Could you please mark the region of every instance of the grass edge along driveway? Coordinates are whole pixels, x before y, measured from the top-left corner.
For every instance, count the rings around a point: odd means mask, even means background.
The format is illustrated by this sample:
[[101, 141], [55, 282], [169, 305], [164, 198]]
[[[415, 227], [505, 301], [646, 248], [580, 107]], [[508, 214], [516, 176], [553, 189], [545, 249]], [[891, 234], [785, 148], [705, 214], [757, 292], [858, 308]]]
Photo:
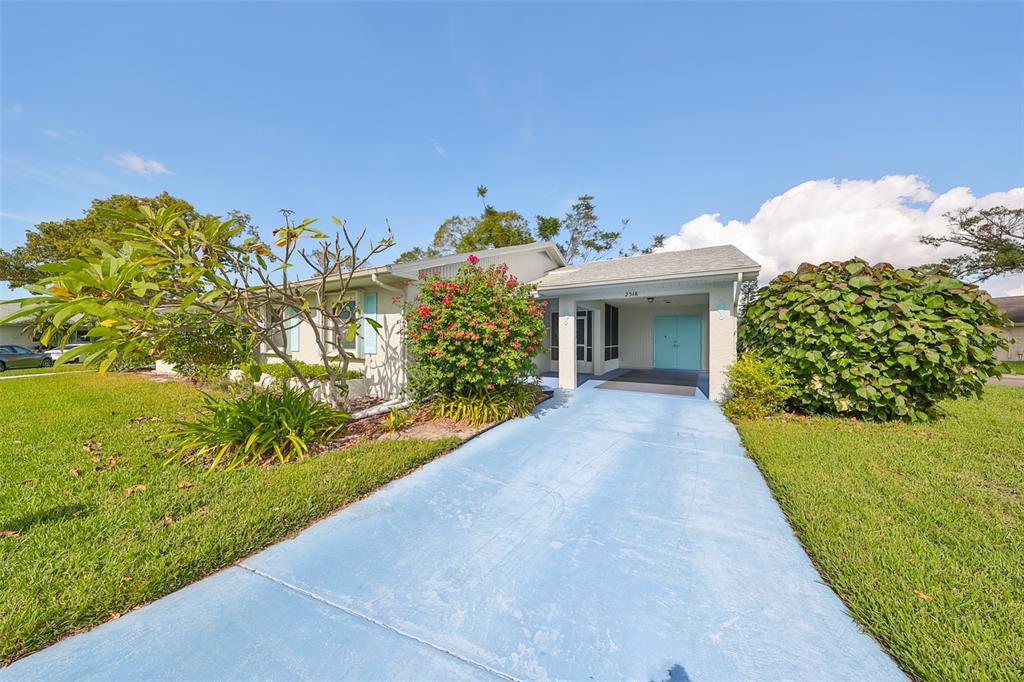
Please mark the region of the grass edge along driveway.
[[15, 406], [0, 423], [0, 615], [0, 662], [12, 660], [182, 587], [284, 537], [457, 446], [457, 439], [380, 441], [278, 467], [203, 474], [201, 468], [163, 464], [167, 444], [158, 438], [176, 420], [192, 414], [199, 402], [200, 392], [180, 382], [156, 383], [146, 377], [122, 374], [69, 373], [23, 381], [0, 382], [0, 404]]
[[852, 615], [914, 676], [930, 680], [1024, 679], [1024, 552], [1024, 388], [988, 386], [983, 400], [962, 400], [945, 403], [946, 419], [924, 425], [863, 423], [831, 418], [786, 418], [743, 422], [738, 426], [749, 455], [757, 462], [800, 540], [825, 579], [849, 607]]

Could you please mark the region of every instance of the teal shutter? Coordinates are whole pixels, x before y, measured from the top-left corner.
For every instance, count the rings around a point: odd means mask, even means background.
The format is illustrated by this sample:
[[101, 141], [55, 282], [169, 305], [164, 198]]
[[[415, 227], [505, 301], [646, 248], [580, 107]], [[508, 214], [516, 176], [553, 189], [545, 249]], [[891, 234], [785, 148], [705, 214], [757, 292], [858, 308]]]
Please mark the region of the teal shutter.
[[363, 292], [363, 304], [362, 308], [363, 316], [362, 324], [363, 350], [363, 355], [371, 355], [376, 353], [377, 339], [377, 332], [370, 324], [367, 320], [372, 320], [376, 321], [377, 305], [377, 292]]

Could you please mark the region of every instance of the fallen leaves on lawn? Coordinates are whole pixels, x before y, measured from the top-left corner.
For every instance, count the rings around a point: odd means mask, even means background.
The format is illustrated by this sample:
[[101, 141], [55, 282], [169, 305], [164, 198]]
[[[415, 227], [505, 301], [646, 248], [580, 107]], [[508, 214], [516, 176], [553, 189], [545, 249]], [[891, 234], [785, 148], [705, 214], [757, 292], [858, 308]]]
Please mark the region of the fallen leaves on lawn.
[[192, 487], [193, 484], [188, 480], [180, 480], [177, 484], [178, 489], [186, 489]]
[[163, 525], [168, 526], [172, 524], [173, 524], [174, 520], [172, 516], [168, 514], [163, 517]]
[[136, 484], [125, 489], [125, 495], [126, 497], [136, 492], [146, 491], [146, 486], [143, 484]]
[[137, 416], [129, 419], [129, 423], [153, 422], [160, 421], [160, 418], [156, 416]]
[[920, 599], [925, 600], [931, 600], [931, 597], [924, 593], [918, 590], [914, 590], [914, 594]]
[[97, 455], [102, 452], [103, 447], [101, 442], [95, 440], [91, 440], [82, 446], [83, 451], [95, 455]]
[[2, 530], [0, 533], [0, 537], [17, 537], [21, 532], [14, 530]]
[[72, 477], [77, 478], [81, 475], [78, 469], [74, 467], [73, 467], [69, 469], [69, 473]]

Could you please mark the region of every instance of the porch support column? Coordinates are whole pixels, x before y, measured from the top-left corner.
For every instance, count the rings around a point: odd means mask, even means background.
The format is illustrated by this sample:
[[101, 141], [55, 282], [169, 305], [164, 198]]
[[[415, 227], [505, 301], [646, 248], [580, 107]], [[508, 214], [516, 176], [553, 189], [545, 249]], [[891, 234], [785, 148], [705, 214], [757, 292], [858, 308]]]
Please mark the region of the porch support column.
[[558, 384], [560, 388], [572, 390], [576, 388], [576, 381], [577, 377], [576, 366], [576, 299], [560, 297], [558, 301], [559, 342], [558, 347], [559, 356], [558, 367]]
[[735, 361], [737, 353], [737, 329], [732, 282], [721, 282], [711, 285], [709, 289], [708, 320], [708, 335], [709, 351], [708, 355], [709, 385], [709, 399], [721, 402], [724, 397], [723, 393], [726, 385], [725, 369]]

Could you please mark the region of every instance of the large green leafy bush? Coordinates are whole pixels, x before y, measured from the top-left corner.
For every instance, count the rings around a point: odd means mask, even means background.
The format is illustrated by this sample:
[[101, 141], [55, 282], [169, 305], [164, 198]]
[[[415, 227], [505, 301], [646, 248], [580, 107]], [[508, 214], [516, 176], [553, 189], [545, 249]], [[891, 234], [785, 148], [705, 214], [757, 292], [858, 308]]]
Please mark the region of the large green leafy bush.
[[434, 276], [423, 281], [417, 301], [405, 310], [407, 345], [415, 360], [411, 368], [411, 388], [418, 397], [441, 396], [479, 396], [494, 393], [496, 389], [517, 384], [536, 373], [532, 358], [540, 352], [545, 334], [544, 305], [534, 298], [535, 288], [509, 275], [504, 265], [481, 268], [472, 254], [452, 280]]
[[797, 384], [791, 403], [798, 409], [810, 413], [846, 415], [881, 420], [899, 419], [918, 420], [933, 417], [939, 400], [979, 395], [988, 377], [999, 374], [1000, 364], [993, 353], [1008, 342], [1000, 329], [1008, 322], [984, 290], [946, 275], [915, 268], [897, 269], [886, 263], [870, 266], [860, 258], [844, 262], [801, 265], [797, 272], [785, 272], [760, 291], [757, 300], [747, 308], [739, 333], [742, 350], [756, 350], [791, 367]]
[[198, 380], [212, 380], [222, 377], [230, 369], [237, 367], [249, 357], [249, 333], [242, 326], [215, 319], [211, 320], [209, 316], [186, 312], [169, 314], [171, 330], [166, 338], [164, 360], [171, 364], [179, 374]]

